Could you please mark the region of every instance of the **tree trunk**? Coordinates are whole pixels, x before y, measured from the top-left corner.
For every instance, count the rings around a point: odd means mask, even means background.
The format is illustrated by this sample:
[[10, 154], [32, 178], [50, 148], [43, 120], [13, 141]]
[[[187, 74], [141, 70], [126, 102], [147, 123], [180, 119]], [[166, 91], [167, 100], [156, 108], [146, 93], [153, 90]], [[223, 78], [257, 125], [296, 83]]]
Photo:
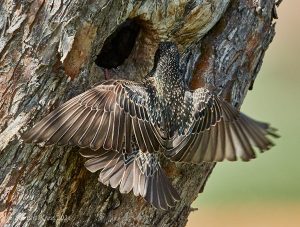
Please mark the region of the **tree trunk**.
[[182, 57], [181, 62], [187, 75], [192, 74], [191, 88], [207, 85], [213, 86], [238, 108], [259, 71], [264, 54], [275, 33], [273, 21], [275, 0], [226, 0], [180, 1], [86, 0], [18, 1], [0, 0], [0, 168], [0, 225], [13, 226], [94, 226], [102, 225], [121, 226], [135, 225], [140, 226], [185, 226], [190, 210], [190, 206], [204, 187], [207, 179], [214, 167], [215, 163], [205, 163], [201, 165], [175, 164], [165, 160], [164, 167], [174, 186], [180, 192], [181, 198], [176, 207], [167, 211], [156, 210], [140, 198], [134, 197], [132, 193], [121, 195], [118, 191], [103, 185], [97, 181], [98, 175], [88, 172], [84, 167], [84, 159], [76, 152], [79, 148], [67, 146], [63, 147], [55, 146], [46, 147], [22, 143], [20, 133], [26, 130], [61, 103], [86, 90], [104, 78], [104, 71], [95, 64], [95, 60], [103, 46], [104, 42], [125, 19], [131, 18], [140, 31], [130, 55], [110, 76], [139, 80], [145, 76], [152, 66], [154, 52], [160, 40], [172, 40], [178, 44]]

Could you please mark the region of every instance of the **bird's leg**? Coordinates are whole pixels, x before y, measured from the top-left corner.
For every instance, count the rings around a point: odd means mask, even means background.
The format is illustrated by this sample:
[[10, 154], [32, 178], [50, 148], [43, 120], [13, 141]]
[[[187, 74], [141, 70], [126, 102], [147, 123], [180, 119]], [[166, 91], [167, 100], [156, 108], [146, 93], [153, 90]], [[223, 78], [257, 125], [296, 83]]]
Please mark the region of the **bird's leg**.
[[234, 83], [231, 79], [230, 81], [228, 81], [223, 87], [222, 85], [222, 89], [218, 92], [218, 96], [223, 97], [223, 99], [230, 103], [231, 103], [231, 97], [232, 99], [231, 95], [232, 97], [231, 91], [233, 87]]
[[120, 75], [119, 74], [118, 68], [112, 68], [110, 69], [104, 68], [104, 74], [105, 80], [109, 80], [113, 78], [115, 74], [116, 75]]
[[105, 80], [108, 80], [109, 78], [109, 71], [106, 67], [104, 70], [104, 76]]

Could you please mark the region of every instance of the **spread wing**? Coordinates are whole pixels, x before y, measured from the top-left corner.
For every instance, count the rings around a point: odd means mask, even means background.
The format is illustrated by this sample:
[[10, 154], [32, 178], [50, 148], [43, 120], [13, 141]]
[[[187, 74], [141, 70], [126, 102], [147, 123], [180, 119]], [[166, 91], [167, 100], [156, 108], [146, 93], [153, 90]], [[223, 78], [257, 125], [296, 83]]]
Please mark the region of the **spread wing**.
[[173, 143], [172, 148], [167, 149], [165, 155], [174, 161], [197, 163], [205, 161], [209, 162], [216, 161], [222, 161], [225, 159], [233, 161], [240, 157], [243, 161], [247, 161], [256, 157], [253, 147], [257, 147], [262, 152], [270, 148], [273, 144], [271, 140], [266, 136], [271, 135], [277, 137], [274, 129], [270, 128], [268, 124], [258, 122], [241, 113], [230, 104], [222, 100], [205, 88], [199, 88], [192, 94], [189, 104], [193, 106], [193, 110], [191, 115], [192, 121], [191, 126], [185, 134], [176, 138]]
[[131, 152], [131, 144], [132, 140], [136, 141], [141, 151], [151, 153], [159, 150], [160, 146], [156, 131], [150, 122], [146, 107], [147, 93], [142, 84], [126, 81], [109, 80], [73, 98], [59, 107], [35, 125], [35, 126], [22, 136], [25, 142], [33, 142], [35, 143], [46, 142], [46, 145], [57, 144], [62, 145], [67, 144], [76, 145], [82, 148], [90, 148], [95, 151], [103, 147], [107, 150], [123, 151], [123, 146], [127, 152]]

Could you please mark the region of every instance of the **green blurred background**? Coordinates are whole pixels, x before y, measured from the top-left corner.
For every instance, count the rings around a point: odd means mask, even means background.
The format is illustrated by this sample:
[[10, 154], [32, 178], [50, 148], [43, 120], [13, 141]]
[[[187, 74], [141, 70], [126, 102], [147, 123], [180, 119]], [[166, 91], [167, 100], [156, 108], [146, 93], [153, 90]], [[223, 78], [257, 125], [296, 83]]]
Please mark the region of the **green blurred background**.
[[218, 164], [211, 176], [203, 193], [199, 195], [193, 206], [200, 209], [191, 214], [187, 226], [223, 227], [228, 226], [232, 227], [239, 226], [300, 226], [300, 153], [299, 149], [300, 137], [299, 133], [300, 127], [300, 77], [298, 72], [300, 65], [300, 1], [283, 1], [278, 10], [279, 18], [276, 22], [276, 35], [265, 56], [263, 66], [255, 82], [253, 91], [249, 91], [242, 107], [242, 111], [255, 119], [272, 123], [272, 125], [279, 129], [280, 139], [275, 141], [276, 146], [264, 154], [258, 154], [258, 158], [249, 163], [235, 162], [226, 162]]

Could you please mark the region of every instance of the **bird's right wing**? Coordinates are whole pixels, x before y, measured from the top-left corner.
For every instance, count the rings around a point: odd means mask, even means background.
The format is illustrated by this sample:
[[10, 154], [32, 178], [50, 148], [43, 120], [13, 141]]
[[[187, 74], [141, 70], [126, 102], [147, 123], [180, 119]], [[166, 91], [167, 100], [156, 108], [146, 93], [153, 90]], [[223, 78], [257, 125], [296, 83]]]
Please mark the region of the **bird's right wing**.
[[230, 104], [217, 96], [205, 88], [198, 88], [192, 95], [190, 104], [194, 107], [191, 115], [192, 121], [191, 126], [184, 135], [179, 136], [174, 140], [172, 148], [167, 148], [165, 155], [174, 161], [197, 163], [204, 162], [222, 161], [225, 159], [232, 161], [237, 160], [238, 157], [245, 161], [255, 158], [255, 153], [253, 148], [256, 147], [262, 152], [270, 148], [273, 144], [271, 140], [267, 137], [269, 135], [277, 137], [275, 131], [268, 124], [256, 121], [241, 113]]
[[46, 145], [56, 144], [63, 145], [76, 145], [82, 148], [89, 148], [93, 150], [97, 150], [101, 148], [122, 152], [124, 147], [126, 152], [131, 152], [131, 146], [132, 140], [136, 141], [141, 151], [152, 153], [159, 150], [160, 146], [158, 134], [150, 121], [147, 111], [146, 106], [147, 93], [142, 85], [134, 82], [110, 80], [103, 83], [73, 98], [56, 109], [38, 123], [31, 129], [21, 136], [26, 143], [35, 143], [46, 142]]

